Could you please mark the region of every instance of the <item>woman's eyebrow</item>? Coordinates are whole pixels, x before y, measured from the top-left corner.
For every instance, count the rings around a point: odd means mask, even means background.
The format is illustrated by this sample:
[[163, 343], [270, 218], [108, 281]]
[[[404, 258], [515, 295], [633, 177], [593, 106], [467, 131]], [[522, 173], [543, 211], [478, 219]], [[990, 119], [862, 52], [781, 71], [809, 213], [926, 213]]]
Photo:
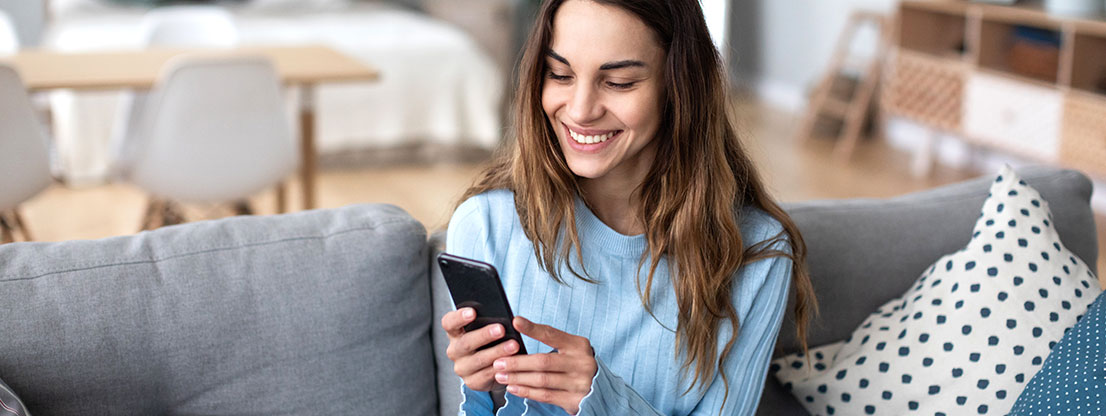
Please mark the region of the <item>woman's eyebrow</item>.
[[631, 67], [648, 67], [644, 62], [636, 60], [620, 60], [622, 61], [609, 62], [601, 65], [599, 69], [600, 71], [617, 69]]
[[[611, 70], [632, 67], [648, 67], [643, 61], [637, 60], [622, 60], [602, 64], [599, 68], [600, 71]], [[567, 59], [550, 49], [547, 51], [547, 55], [551, 58], [571, 67], [571, 65]]]
[[571, 67], [571, 65], [567, 60], [567, 59], [558, 54], [554, 51], [551, 48], [547, 53], [548, 56], [570, 67]]

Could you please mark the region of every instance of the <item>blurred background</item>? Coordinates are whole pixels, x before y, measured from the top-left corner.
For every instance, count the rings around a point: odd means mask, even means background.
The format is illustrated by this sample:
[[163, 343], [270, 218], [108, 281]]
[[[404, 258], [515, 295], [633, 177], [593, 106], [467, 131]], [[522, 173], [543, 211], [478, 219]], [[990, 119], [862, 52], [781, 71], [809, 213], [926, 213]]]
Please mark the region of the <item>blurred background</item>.
[[[22, 101], [1, 98], [0, 141], [15, 143], [15, 132], [36, 130], [45, 143], [43, 162], [10, 149], [39, 152], [35, 145], [0, 147], [0, 182], [12, 195], [0, 196], [0, 221], [8, 230], [5, 239], [50, 241], [109, 237], [178, 222], [245, 213], [263, 214], [364, 203], [397, 204], [433, 230], [444, 227], [458, 198], [505, 136], [516, 59], [540, 2], [536, 0], [0, 0], [0, 62], [13, 67], [27, 95]], [[996, 172], [999, 165], [1049, 164], [1079, 169], [1093, 178], [1100, 242], [1106, 237], [1106, 0], [701, 0], [715, 42], [725, 59], [733, 91], [733, 109], [749, 148], [776, 196], [784, 201], [830, 198], [890, 197]], [[273, 62], [239, 62], [231, 57], [263, 48]], [[171, 55], [221, 52], [220, 60], [165, 59]], [[0, 86], [2, 95], [15, 95], [21, 88]], [[108, 74], [93, 81], [80, 76], [98, 71]], [[295, 53], [334, 52], [325, 59]], [[229, 170], [211, 161], [232, 162]], [[278, 126], [257, 132], [256, 125]], [[12, 166], [33, 165], [24, 172]]]

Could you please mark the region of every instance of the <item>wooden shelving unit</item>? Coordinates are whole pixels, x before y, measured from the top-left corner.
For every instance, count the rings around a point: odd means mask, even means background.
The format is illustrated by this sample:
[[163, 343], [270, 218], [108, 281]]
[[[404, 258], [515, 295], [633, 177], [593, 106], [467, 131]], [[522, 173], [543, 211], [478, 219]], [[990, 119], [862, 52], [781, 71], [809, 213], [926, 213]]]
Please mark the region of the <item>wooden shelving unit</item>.
[[1070, 82], [1071, 88], [1082, 91], [1106, 96], [1106, 34], [1076, 32], [1073, 38], [1073, 58]]
[[940, 131], [952, 133], [972, 143], [1040, 161], [1073, 167], [1106, 179], [1106, 15], [1076, 18], [1052, 15], [1045, 11], [1040, 1], [1021, 2], [1015, 7], [955, 0], [902, 0], [897, 17], [896, 49], [890, 62], [881, 99], [882, 110], [887, 114], [911, 119]]
[[946, 8], [911, 8], [907, 7], [900, 10], [899, 44], [901, 48], [941, 58], [958, 59], [964, 55], [966, 47], [966, 24], [967, 20], [962, 7]]

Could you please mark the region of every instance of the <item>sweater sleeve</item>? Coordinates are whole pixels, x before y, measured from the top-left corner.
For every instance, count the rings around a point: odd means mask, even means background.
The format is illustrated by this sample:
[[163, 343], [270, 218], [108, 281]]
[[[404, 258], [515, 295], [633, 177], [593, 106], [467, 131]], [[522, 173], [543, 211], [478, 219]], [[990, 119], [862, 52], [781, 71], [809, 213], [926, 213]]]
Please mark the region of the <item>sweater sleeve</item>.
[[463, 202], [455, 211], [448, 226], [446, 236], [446, 252], [459, 256], [490, 263], [492, 262], [494, 253], [491, 240], [489, 211], [487, 203], [483, 197], [478, 195]]
[[[488, 235], [488, 215], [482, 199], [478, 196], [464, 201], [455, 211], [447, 228], [446, 251], [451, 254], [482, 261], [488, 262], [492, 253]], [[459, 416], [489, 416], [493, 414], [493, 403], [489, 393], [471, 390], [462, 381], [461, 386], [463, 400], [459, 409]]]
[[[730, 415], [754, 415], [763, 389], [768, 366], [785, 310], [791, 275], [791, 260], [786, 257], [775, 257], [748, 264], [742, 274], [756, 282], [750, 292], [754, 300], [739, 330], [739, 335], [733, 349], [723, 364], [728, 390], [721, 373], [717, 373], [691, 414], [705, 416]], [[622, 379], [616, 375], [597, 357], [599, 369], [592, 381], [592, 390], [581, 402], [579, 416], [593, 416], [623, 414], [660, 415], [658, 411], [637, 393]], [[722, 339], [728, 339], [728, 329], [726, 329]]]
[[739, 336], [733, 349], [723, 364], [729, 384], [728, 393], [720, 377], [716, 378], [691, 415], [752, 415], [756, 412], [763, 390], [771, 357], [787, 305], [789, 288], [791, 279], [792, 261], [786, 257], [776, 257], [762, 260], [749, 266], [757, 266], [755, 273], [765, 276], [763, 282], [756, 291], [753, 304], [739, 331]]

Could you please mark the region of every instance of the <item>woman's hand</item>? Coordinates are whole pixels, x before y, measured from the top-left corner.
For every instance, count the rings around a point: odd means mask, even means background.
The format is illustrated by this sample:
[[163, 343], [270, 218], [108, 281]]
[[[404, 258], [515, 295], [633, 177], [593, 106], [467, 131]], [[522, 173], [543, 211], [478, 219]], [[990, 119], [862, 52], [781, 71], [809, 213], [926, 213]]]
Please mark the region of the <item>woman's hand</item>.
[[518, 352], [519, 347], [516, 341], [509, 340], [494, 347], [478, 351], [477, 349], [504, 336], [504, 327], [499, 324], [491, 324], [471, 332], [465, 332], [464, 327], [475, 319], [475, 310], [471, 308], [464, 308], [446, 313], [441, 320], [441, 324], [449, 339], [449, 344], [446, 351], [447, 356], [454, 362], [454, 371], [470, 389], [478, 391], [490, 391], [495, 385], [493, 362], [499, 358], [509, 356]]
[[506, 385], [508, 392], [517, 396], [559, 406], [570, 414], [578, 414], [580, 402], [590, 392], [592, 380], [598, 369], [594, 356], [594, 352], [588, 339], [566, 333], [549, 326], [534, 323], [521, 317], [515, 317], [513, 323], [516, 330], [547, 345], [554, 347], [556, 352], [545, 354], [534, 354], [494, 359], [495, 379], [498, 383]]

